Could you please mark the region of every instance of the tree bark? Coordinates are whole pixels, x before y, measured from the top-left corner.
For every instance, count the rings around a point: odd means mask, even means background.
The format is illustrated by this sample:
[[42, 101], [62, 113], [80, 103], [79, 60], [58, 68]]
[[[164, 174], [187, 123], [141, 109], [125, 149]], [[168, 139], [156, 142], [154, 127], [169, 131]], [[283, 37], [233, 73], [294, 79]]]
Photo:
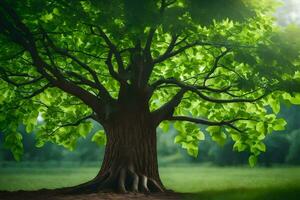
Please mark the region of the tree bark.
[[156, 138], [156, 127], [152, 122], [151, 118], [139, 113], [134, 115], [124, 114], [112, 120], [104, 126], [105, 131], [107, 135], [107, 142], [105, 150], [105, 153], [101, 168], [97, 176], [91, 181], [76, 187], [74, 191], [81, 192], [112, 191], [124, 193], [129, 192], [142, 192], [146, 193], [153, 192], [164, 192], [165, 190], [159, 176], [157, 159]]

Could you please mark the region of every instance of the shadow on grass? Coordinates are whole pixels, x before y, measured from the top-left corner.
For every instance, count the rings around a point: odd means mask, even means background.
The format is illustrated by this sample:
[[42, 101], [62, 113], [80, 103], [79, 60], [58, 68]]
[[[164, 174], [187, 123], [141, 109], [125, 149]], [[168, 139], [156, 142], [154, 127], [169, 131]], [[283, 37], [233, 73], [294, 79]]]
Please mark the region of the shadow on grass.
[[250, 189], [235, 189], [216, 191], [215, 190], [200, 192], [201, 193], [187, 194], [183, 195], [183, 199], [186, 200], [299, 200], [300, 198], [300, 188], [290, 187], [292, 188], [272, 188]]

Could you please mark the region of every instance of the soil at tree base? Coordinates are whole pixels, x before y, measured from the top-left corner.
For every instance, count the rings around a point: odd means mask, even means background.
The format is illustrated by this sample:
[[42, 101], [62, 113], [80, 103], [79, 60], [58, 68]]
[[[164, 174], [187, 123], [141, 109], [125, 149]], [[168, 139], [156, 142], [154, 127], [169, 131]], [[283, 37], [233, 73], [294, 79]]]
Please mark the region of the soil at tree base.
[[144, 194], [140, 193], [135, 194], [133, 193], [124, 194], [110, 193], [104, 193], [98, 192], [100, 193], [82, 194], [61, 194], [54, 191], [56, 190], [40, 190], [36, 191], [18, 191], [12, 192], [0, 191], [0, 200], [181, 200], [180, 194], [168, 192], [169, 193], [153, 193], [149, 195]]

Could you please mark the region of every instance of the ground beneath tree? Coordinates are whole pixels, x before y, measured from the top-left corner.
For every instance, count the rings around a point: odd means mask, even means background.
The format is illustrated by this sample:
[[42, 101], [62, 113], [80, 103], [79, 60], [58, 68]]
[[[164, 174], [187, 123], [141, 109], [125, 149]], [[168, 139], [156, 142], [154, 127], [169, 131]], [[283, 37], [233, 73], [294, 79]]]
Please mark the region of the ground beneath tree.
[[180, 200], [181, 198], [179, 194], [173, 193], [155, 193], [148, 195], [142, 194], [140, 193], [136, 194], [132, 193], [124, 194], [108, 193], [104, 193], [80, 194], [61, 194], [52, 190], [41, 190], [37, 191], [22, 191], [10, 192], [0, 191], [0, 199], [3, 200]]

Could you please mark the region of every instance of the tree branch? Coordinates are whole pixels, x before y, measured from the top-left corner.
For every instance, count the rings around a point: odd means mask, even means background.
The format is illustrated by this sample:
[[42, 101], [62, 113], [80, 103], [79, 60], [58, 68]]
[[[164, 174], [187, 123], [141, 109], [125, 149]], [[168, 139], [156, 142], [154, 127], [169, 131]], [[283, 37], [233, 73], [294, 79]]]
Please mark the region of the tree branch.
[[166, 8], [171, 5], [175, 3], [177, 1], [175, 0], [170, 0], [169, 2], [166, 0], [161, 0], [161, 2], [160, 13], [163, 14]]
[[228, 48], [218, 56], [215, 59], [214, 64], [209, 72], [204, 79], [203, 84], [205, 87], [206, 83], [206, 82], [215, 71], [218, 67], [219, 65], [219, 61], [231, 50]]
[[[118, 69], [119, 73], [124, 73], [125, 71], [125, 70], [121, 54], [120, 53], [117, 49], [117, 48], [113, 43], [102, 29], [98, 26], [90, 25], [90, 27], [92, 34], [97, 35], [103, 38], [105, 42], [108, 46], [109, 48], [115, 56], [118, 65]], [[94, 31], [94, 27], [98, 29], [99, 34]]]
[[227, 91], [232, 87], [230, 86], [219, 89], [213, 88], [207, 86], [191, 85], [188, 84], [182, 81], [177, 80], [173, 78], [169, 78], [171, 79], [161, 79], [155, 82], [151, 85], [152, 89], [154, 90], [160, 86], [160, 85], [167, 84], [172, 84], [178, 86], [182, 88], [187, 88], [192, 87], [198, 90], [208, 91], [218, 93], [228, 92]]
[[[95, 88], [98, 89], [100, 93], [100, 97], [101, 96], [108, 101], [112, 100], [112, 98], [106, 89], [100, 82], [96, 73], [92, 68], [78, 59], [78, 58], [71, 54], [65, 49], [58, 48], [49, 37], [43, 29], [42, 28], [42, 33], [43, 31], [45, 37], [53, 50], [63, 56], [70, 58], [76, 63], [90, 73], [93, 78], [93, 80], [96, 82], [93, 84], [92, 85], [97, 87]], [[89, 82], [91, 86], [91, 82], [90, 80], [85, 79], [85, 82]], [[81, 77], [81, 81], [82, 80], [85, 78]], [[52, 66], [54, 64], [53, 62]], [[50, 58], [50, 55], [49, 56]]]
[[176, 85], [181, 88], [185, 89], [192, 92], [196, 94], [201, 98], [207, 101], [215, 103], [238, 103], [247, 102], [252, 103], [261, 99], [267, 96], [270, 92], [270, 91], [266, 92], [260, 96], [256, 98], [251, 99], [243, 98], [222, 99], [217, 99], [207, 96], [200, 91], [202, 90], [206, 90], [212, 92], [221, 93], [225, 92], [226, 93], [230, 88], [231, 87], [227, 87], [222, 89], [216, 89], [210, 88], [206, 86], [190, 85], [183, 83], [175, 79], [162, 79], [152, 84], [153, 89], [160, 85], [166, 83], [170, 83]]
[[[164, 61], [181, 53], [190, 48], [196, 46], [201, 44], [197, 42], [196, 42], [188, 44], [174, 51], [171, 50], [173, 50], [175, 46], [174, 46], [175, 44], [172, 45], [172, 42], [171, 42], [166, 52], [162, 55], [155, 59], [154, 59], [153, 63], [155, 64], [160, 63]], [[204, 42], [203, 45], [205, 45]]]
[[144, 48], [144, 52], [146, 59], [147, 57], [148, 62], [152, 62], [152, 58], [153, 60], [151, 53], [151, 46], [154, 34], [155, 34], [156, 29], [152, 27], [153, 28], [150, 28], [146, 43]]
[[163, 105], [163, 106], [156, 110], [152, 112], [152, 113], [157, 124], [159, 124], [162, 120], [168, 116], [172, 116], [174, 112], [175, 107], [177, 107], [180, 103], [186, 91], [185, 89], [181, 89], [171, 100]]
[[185, 121], [192, 122], [197, 124], [201, 124], [211, 126], [227, 126], [239, 132], [243, 132], [241, 130], [236, 127], [231, 123], [233, 123], [239, 121], [250, 120], [252, 119], [238, 118], [232, 120], [216, 122], [215, 121], [211, 121], [204, 119], [190, 117], [184, 116], [173, 116], [168, 118], [165, 120], [172, 121]]
[[[168, 53], [169, 54], [164, 54], [155, 59], [154, 59], [153, 63], [160, 63], [183, 52], [188, 49], [197, 46], [206, 46], [219, 47], [234, 48], [232, 47], [243, 48], [255, 48], [255, 46], [251, 46], [235, 44], [223, 43], [218, 43], [203, 41], [195, 41], [191, 43], [187, 43], [186, 45], [179, 48]], [[182, 41], [178, 42], [175, 46], [179, 45], [181, 43], [187, 39], [185, 37]]]
[[[43, 77], [42, 76], [38, 77], [33, 77], [23, 73], [24, 74], [17, 74], [11, 75], [13, 74], [4, 70], [4, 67], [0, 67], [0, 76], [1, 74], [0, 79], [2, 79], [4, 81], [17, 87], [19, 87], [32, 84], [36, 83], [43, 79]], [[14, 76], [29, 77], [34, 79], [28, 81], [19, 83], [9, 78], [11, 76]]]
[[125, 81], [117, 72], [115, 72], [112, 62], [112, 58], [113, 52], [114, 51], [110, 50], [107, 57], [106, 62], [105, 62], [108, 67], [109, 72], [111, 76], [119, 82], [124, 85], [127, 85], [126, 79]]
[[57, 132], [60, 128], [73, 126], [77, 126], [84, 121], [86, 121], [88, 119], [94, 119], [95, 117], [95, 115], [93, 114], [86, 116], [74, 122], [70, 122], [70, 123], [63, 124], [59, 126], [50, 133], [49, 136], [53, 135], [53, 133], [54, 135], [56, 131]]
[[39, 89], [35, 91], [31, 94], [27, 96], [24, 96], [21, 98], [25, 99], [29, 99], [38, 95], [45, 91], [47, 88], [51, 87], [51, 85], [52, 84], [48, 83]]
[[[85, 90], [79, 86], [68, 81], [62, 76], [61, 72], [57, 68], [53, 68], [48, 64], [41, 58], [37, 49], [35, 41], [32, 34], [23, 22], [19, 19], [17, 15], [12, 8], [7, 5], [4, 1], [0, 1], [0, 6], [5, 9], [1, 9], [8, 14], [6, 15], [0, 12], [0, 24], [1, 28], [0, 31], [5, 34], [10, 39], [16, 43], [21, 46], [29, 52], [33, 62], [33, 65], [40, 74], [45, 78], [54, 86], [59, 88], [65, 92], [75, 96], [80, 99], [88, 105], [94, 110], [100, 113], [105, 113], [105, 105], [99, 102], [97, 97]], [[11, 20], [7, 20], [7, 15], [13, 19], [14, 24], [9, 24]], [[52, 75], [48, 73], [50, 71]]]

